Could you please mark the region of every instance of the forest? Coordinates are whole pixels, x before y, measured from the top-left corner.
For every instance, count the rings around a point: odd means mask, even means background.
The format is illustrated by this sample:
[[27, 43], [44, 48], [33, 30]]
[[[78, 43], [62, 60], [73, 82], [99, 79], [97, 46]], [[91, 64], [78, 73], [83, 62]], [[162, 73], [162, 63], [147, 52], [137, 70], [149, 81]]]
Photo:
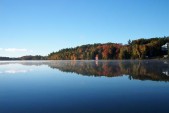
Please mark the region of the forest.
[[101, 60], [123, 59], [145, 59], [162, 58], [165, 56], [163, 55], [168, 55], [168, 48], [167, 51], [162, 50], [162, 46], [169, 42], [169, 35], [168, 37], [164, 36], [165, 37], [159, 37], [147, 39], [142, 38], [135, 40], [130, 40], [127, 42], [129, 43], [124, 45], [119, 43], [111, 43], [99, 44], [101, 43], [95, 44], [90, 44], [86, 45], [78, 46], [74, 48], [68, 48], [60, 50], [56, 52], [53, 52], [49, 54], [47, 59], [50, 60], [94, 60], [96, 57]]
[[166, 50], [163, 50], [162, 47], [164, 45], [168, 43], [169, 43], [169, 38], [169, 36], [167, 36], [162, 37], [150, 38], [148, 39], [142, 38], [135, 40], [130, 40], [129, 39], [128, 44], [114, 43], [105, 43], [103, 44], [99, 43], [95, 44], [90, 44], [74, 47], [76, 48], [69, 48], [58, 50], [60, 51], [50, 53], [48, 56], [34, 55], [36, 56], [29, 55], [15, 58], [5, 57], [0, 57], [0, 60], [93, 60], [97, 58], [97, 59], [101, 60], [126, 59], [148, 59], [165, 58], [163, 57], [169, 54], [168, 48], [169, 50], [169, 44], [168, 45]]

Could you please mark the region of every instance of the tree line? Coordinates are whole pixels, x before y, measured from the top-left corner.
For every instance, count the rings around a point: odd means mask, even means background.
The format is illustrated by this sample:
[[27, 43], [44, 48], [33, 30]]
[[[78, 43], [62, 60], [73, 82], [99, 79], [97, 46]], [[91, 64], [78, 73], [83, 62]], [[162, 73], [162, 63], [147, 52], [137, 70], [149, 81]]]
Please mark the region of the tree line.
[[164, 55], [168, 55], [169, 51], [163, 51], [161, 47], [167, 43], [169, 42], [169, 35], [168, 37], [164, 36], [165, 37], [159, 37], [147, 39], [142, 38], [140, 39], [134, 40], [130, 40], [127, 42], [129, 43], [124, 45], [119, 43], [107, 43], [103, 44], [99, 43], [95, 44], [90, 44], [74, 47], [76, 48], [69, 48], [58, 50], [60, 51], [50, 53], [48, 56], [34, 55], [36, 56], [29, 55], [16, 58], [4, 57], [0, 57], [0, 60], [94, 60], [96, 57], [101, 60], [105, 60], [122, 59], [144, 59], [159, 58], [163, 58]]
[[169, 37], [163, 36], [165, 37], [161, 37], [146, 39], [142, 38], [137, 40], [130, 40], [129, 39], [128, 44], [125, 45], [117, 43], [111, 43], [99, 44], [101, 43], [96, 44], [92, 44], [84, 45], [73, 48], [68, 48], [60, 50], [56, 52], [53, 52], [49, 54], [47, 59], [50, 60], [94, 60], [96, 56], [99, 59], [105, 60], [120, 59], [139, 59], [158, 58], [162, 58], [164, 54], [165, 56], [167, 53], [167, 51], [163, 51], [161, 47], [163, 45], [169, 42]]
[[47, 60], [47, 57], [38, 55], [33, 56], [31, 55], [26, 55], [28, 56], [16, 57], [18, 58], [5, 57], [0, 57], [0, 60]]

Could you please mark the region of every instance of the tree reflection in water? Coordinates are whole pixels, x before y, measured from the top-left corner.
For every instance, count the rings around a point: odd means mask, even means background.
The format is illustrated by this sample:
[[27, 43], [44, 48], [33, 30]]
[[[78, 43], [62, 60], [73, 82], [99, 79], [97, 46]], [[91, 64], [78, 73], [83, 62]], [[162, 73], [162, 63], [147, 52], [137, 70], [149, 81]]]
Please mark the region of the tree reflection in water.
[[76, 73], [82, 75], [99, 77], [100, 76], [112, 77], [121, 76], [125, 76], [123, 75], [129, 76], [129, 79], [149, 80], [160, 81], [169, 81], [169, 68], [168, 61], [153, 60], [141, 61], [137, 60], [133, 61], [134, 60], [130, 60], [126, 61], [60, 61], [52, 62], [48, 65], [52, 68], [55, 69], [55, 68], [61, 70], [59, 71]]
[[60, 60], [56, 61], [30, 61], [24, 62], [26, 61], [10, 62], [0, 62], [0, 65], [4, 65], [13, 63], [14, 65], [15, 63], [29, 66], [32, 65], [39, 66], [43, 65], [47, 65], [51, 68], [56, 69], [58, 69], [63, 72], [68, 72], [75, 73], [80, 75], [89, 76], [99, 77], [102, 76], [111, 77], [124, 76], [128, 76], [130, 80], [131, 79], [147, 80], [160, 81], [169, 81], [169, 61], [157, 60], [117, 60], [105, 61], [101, 60], [97, 61], [83, 60], [85, 61], [79, 60]]

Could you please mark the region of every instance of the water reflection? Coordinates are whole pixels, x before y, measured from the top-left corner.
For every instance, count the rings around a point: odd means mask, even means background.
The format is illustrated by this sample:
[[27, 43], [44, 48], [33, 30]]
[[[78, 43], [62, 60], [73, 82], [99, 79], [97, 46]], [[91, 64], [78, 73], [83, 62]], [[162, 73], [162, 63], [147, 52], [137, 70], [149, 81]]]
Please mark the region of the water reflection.
[[[169, 61], [151, 60], [142, 61], [136, 60], [129, 60], [127, 61], [44, 61], [38, 62], [40, 61], [34, 62], [12, 62], [13, 64], [18, 63], [24, 65], [30, 66], [32, 65], [36, 66], [47, 65], [51, 68], [56, 69], [58, 69], [63, 72], [69, 72], [74, 73], [85, 76], [93, 76], [98, 77], [102, 76], [111, 77], [124, 76], [128, 76], [130, 80], [131, 79], [147, 80], [160, 81], [169, 81]], [[1, 62], [0, 65], [11, 64], [11, 62]], [[24, 71], [18, 71], [17, 69], [17, 72], [26, 72]]]
[[27, 73], [32, 71], [34, 69], [26, 69], [28, 70], [24, 69], [6, 69], [8, 70], [0, 71], [0, 74], [10, 74], [23, 73]]
[[70, 61], [58, 62], [54, 62], [49, 65], [51, 68], [58, 69], [64, 72], [73, 72], [81, 75], [94, 76], [100, 76], [113, 77], [120, 76], [129, 75], [129, 79], [149, 80], [162, 81], [169, 81], [169, 68], [168, 61], [133, 61], [129, 60], [131, 61]]
[[[168, 80], [169, 82], [168, 69], [169, 71], [168, 61], [151, 60], [147, 61], [135, 61], [130, 60], [128, 61], [60, 61], [34, 61], [20, 62], [22, 61], [14, 62], [0, 62], [0, 72], [3, 72], [0, 77], [0, 113], [70, 113], [115, 113], [158, 113], [160, 112], [165, 113], [169, 113], [168, 104], [169, 106], [169, 90], [166, 89], [169, 87]], [[150, 81], [150, 80], [157, 81], [163, 81], [161, 82], [154, 82]], [[149, 80], [148, 81], [143, 82], [139, 80]]]

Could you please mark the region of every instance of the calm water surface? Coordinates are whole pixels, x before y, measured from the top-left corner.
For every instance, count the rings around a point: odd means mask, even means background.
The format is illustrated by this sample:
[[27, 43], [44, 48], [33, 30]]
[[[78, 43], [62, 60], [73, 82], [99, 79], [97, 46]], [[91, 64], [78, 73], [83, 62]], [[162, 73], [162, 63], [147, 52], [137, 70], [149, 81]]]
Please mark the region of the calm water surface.
[[114, 113], [169, 113], [169, 61], [150, 60], [144, 61], [134, 61], [131, 60], [127, 61], [40, 61], [32, 61], [26, 62], [22, 61], [4, 62], [0, 62], [0, 113]]

